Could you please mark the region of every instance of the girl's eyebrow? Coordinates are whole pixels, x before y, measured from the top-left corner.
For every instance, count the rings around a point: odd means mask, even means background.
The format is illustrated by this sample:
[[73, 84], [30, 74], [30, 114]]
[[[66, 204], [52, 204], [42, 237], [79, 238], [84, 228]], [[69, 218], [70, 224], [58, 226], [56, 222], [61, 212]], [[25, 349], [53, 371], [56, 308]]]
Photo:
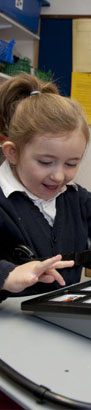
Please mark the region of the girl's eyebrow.
[[40, 154], [40, 152], [38, 155], [42, 157], [44, 157], [51, 158], [49, 157], [54, 158], [56, 158], [55, 155], [49, 154], [51, 155], [47, 154], [43, 154], [45, 153]]
[[[50, 155], [52, 154], [48, 155], [50, 154], [43, 154], [45, 153], [39, 154], [41, 153], [37, 154], [41, 157], [54, 158], [56, 158], [55, 155]], [[82, 156], [80, 157], [76, 157], [67, 159], [67, 161], [79, 160], [83, 157]]]
[[83, 157], [75, 157], [73, 158], [68, 159], [68, 161], [79, 160]]

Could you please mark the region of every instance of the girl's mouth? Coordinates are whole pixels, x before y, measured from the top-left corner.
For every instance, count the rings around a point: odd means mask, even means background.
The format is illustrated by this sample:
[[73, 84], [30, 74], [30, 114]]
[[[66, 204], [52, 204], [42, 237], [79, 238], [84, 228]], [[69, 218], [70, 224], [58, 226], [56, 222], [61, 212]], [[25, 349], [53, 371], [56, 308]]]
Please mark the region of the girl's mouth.
[[58, 189], [59, 187], [59, 185], [51, 185], [43, 184], [46, 189], [49, 190], [54, 191]]

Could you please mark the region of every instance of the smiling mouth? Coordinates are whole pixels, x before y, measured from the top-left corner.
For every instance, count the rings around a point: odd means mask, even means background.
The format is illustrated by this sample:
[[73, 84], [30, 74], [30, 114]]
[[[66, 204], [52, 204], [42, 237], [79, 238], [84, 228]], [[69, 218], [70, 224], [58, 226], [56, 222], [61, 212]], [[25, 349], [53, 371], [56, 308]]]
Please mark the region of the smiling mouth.
[[49, 190], [55, 190], [60, 186], [58, 185], [51, 185], [43, 184], [45, 188], [47, 188]]

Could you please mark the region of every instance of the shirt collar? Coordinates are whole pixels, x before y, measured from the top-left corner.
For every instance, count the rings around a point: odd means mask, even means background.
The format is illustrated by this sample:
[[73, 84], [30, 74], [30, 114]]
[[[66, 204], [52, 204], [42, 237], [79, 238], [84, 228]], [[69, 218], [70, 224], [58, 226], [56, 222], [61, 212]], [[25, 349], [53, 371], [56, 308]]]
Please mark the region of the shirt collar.
[[[4, 194], [7, 199], [12, 193], [17, 191], [26, 193], [33, 201], [38, 201], [39, 203], [43, 202], [43, 200], [44, 199], [39, 198], [26, 189], [15, 177], [9, 164], [7, 160], [6, 159], [0, 167], [0, 185]], [[70, 185], [72, 185], [77, 191], [78, 189], [77, 185], [73, 182], [71, 182], [67, 184]], [[61, 192], [56, 195], [57, 196], [58, 196], [65, 191], [66, 191], [67, 187], [65, 186], [64, 186]], [[44, 202], [48, 202], [46, 201], [44, 201]], [[51, 201], [50, 199], [49, 201]]]

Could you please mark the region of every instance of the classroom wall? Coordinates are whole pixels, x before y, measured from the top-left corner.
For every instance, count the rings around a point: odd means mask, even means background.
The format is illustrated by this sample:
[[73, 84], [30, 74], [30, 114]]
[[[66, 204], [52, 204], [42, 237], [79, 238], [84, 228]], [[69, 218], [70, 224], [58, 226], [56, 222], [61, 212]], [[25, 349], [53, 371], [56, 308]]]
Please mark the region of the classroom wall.
[[56, 15], [60, 14], [65, 15], [87, 15], [91, 16], [91, 0], [56, 0], [49, 0], [50, 3], [50, 7], [42, 7], [41, 11], [41, 15], [45, 14], [46, 15]]
[[28, 57], [30, 61], [31, 65], [33, 65], [34, 59], [34, 48], [35, 44], [32, 40], [30, 41], [25, 41], [17, 40], [14, 48], [14, 54], [16, 55], [20, 58]]

